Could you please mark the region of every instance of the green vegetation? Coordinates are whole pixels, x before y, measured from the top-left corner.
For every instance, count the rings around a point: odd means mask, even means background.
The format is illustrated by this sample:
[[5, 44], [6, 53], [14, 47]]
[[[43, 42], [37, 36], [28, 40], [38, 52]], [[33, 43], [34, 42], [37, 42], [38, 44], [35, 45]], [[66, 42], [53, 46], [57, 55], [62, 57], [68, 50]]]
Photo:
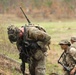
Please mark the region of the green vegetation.
[[[48, 54], [47, 59], [48, 63], [47, 61], [47, 75], [52, 72], [56, 72], [57, 73], [62, 74], [62, 67], [61, 69], [60, 65], [58, 65], [57, 61], [59, 57], [62, 52], [58, 44], [58, 42], [62, 39], [66, 38], [67, 39], [71, 39], [69, 38], [73, 35], [76, 35], [76, 31], [75, 33], [76, 29], [76, 25], [75, 27], [76, 22], [75, 21], [69, 22], [64, 22], [58, 21], [60, 22], [38, 22], [40, 23], [36, 22], [34, 23], [37, 24], [37, 23], [41, 26], [46, 29], [46, 31], [50, 34], [51, 38], [51, 43], [50, 48], [51, 46], [51, 50], [48, 50]], [[4, 22], [4, 23], [0, 25], [0, 31], [1, 29], [0, 34], [0, 53], [4, 54], [20, 62], [18, 54], [18, 51], [15, 45], [16, 44], [11, 44], [8, 39], [7, 34], [7, 28], [9, 24], [8, 22]], [[11, 21], [11, 23], [19, 27], [26, 24], [24, 23], [26, 22], [20, 22], [22, 21], [19, 22], [15, 21]]]
[[46, 2], [46, 6], [49, 7], [51, 7], [52, 3], [52, 1], [51, 0], [47, 0]]
[[69, 2], [72, 0], [63, 0], [68, 3]]
[[[7, 27], [12, 24], [13, 25], [20, 27], [20, 26], [25, 25], [25, 19], [22, 17], [24, 17], [19, 8], [20, 6], [23, 7], [23, 8], [26, 13], [26, 14], [30, 16], [29, 18], [30, 18], [36, 22], [34, 22], [31, 23], [38, 24], [44, 28], [48, 33], [49, 35], [50, 33], [51, 39], [51, 44], [50, 46], [51, 50], [48, 50], [48, 52], [47, 61], [48, 61], [46, 65], [47, 67], [47, 75], [50, 73], [55, 72], [60, 74], [61, 75], [62, 75], [62, 67], [59, 65], [58, 65], [57, 61], [59, 57], [62, 52], [58, 44], [61, 39], [69, 39], [69, 41], [71, 36], [75, 36], [76, 34], [76, 21], [65, 21], [66, 22], [61, 21], [57, 21], [59, 19], [65, 20], [65, 19], [67, 20], [68, 18], [71, 19], [75, 19], [76, 17], [75, 12], [76, 14], [75, 10], [76, 6], [75, 0], [0, 0], [0, 53], [10, 57], [11, 58], [12, 58], [20, 62], [21, 62], [19, 58], [19, 53], [16, 47], [15, 43], [13, 44], [10, 43], [8, 39], [7, 32]], [[13, 72], [13, 74], [11, 75], [19, 75], [16, 71], [12, 70]], [[38, 20], [41, 22], [37, 22], [34, 20]], [[58, 22], [50, 22], [51, 21], [56, 21]], [[45, 21], [44, 23], [43, 21], [44, 19]], [[45, 22], [47, 21], [49, 21], [49, 22]]]

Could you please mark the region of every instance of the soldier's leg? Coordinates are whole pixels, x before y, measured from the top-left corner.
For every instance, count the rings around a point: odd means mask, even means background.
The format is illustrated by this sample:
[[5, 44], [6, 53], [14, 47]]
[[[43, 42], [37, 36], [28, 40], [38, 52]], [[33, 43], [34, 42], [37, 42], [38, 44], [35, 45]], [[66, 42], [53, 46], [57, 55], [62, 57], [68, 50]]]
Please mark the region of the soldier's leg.
[[45, 75], [46, 73], [45, 72], [46, 68], [45, 63], [46, 65], [46, 57], [44, 53], [40, 50], [38, 50], [38, 51], [35, 56], [35, 58], [38, 60], [35, 60], [35, 75]]
[[18, 58], [20, 58], [22, 62], [20, 68], [23, 74], [24, 75], [25, 75], [25, 62], [24, 55], [21, 51], [19, 55], [20, 57]]
[[29, 70], [31, 75], [35, 75], [35, 64], [33, 63], [35, 63], [33, 59], [31, 63], [29, 63]]
[[64, 75], [69, 75], [68, 72], [64, 71]]
[[45, 75], [46, 74], [45, 71], [46, 68], [45, 63], [45, 57], [42, 57], [44, 58], [38, 61], [37, 62], [37, 66], [35, 68], [35, 75]]
[[23, 74], [24, 75], [25, 75], [25, 61], [24, 63], [23, 59], [20, 67]]

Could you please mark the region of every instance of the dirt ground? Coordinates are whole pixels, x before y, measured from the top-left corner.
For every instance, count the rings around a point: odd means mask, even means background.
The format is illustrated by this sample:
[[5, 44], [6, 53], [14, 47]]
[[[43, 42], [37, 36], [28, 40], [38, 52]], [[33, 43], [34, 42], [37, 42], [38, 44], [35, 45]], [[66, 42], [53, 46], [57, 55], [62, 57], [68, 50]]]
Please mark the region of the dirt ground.
[[0, 58], [0, 75], [11, 75], [11, 71], [8, 66], [10, 62], [9, 62], [1, 57]]

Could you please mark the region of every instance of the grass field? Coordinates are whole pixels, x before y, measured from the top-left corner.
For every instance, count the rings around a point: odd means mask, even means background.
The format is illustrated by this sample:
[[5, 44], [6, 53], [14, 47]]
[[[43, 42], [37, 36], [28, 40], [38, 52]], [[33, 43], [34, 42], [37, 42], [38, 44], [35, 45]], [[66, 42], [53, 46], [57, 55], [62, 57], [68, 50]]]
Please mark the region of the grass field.
[[[47, 71], [46, 69], [47, 74], [46, 75], [48, 75], [50, 73], [55, 72], [60, 74], [61, 75], [62, 73], [62, 67], [59, 65], [58, 65], [57, 61], [59, 57], [62, 52], [62, 51], [59, 46], [58, 44], [61, 39], [69, 39], [70, 41], [71, 36], [75, 36], [76, 34], [76, 24], [75, 26], [76, 22], [74, 21], [68, 21], [64, 22], [59, 21], [55, 22], [33, 22], [34, 24], [38, 24], [44, 28], [45, 28], [48, 34], [50, 34], [51, 38], [51, 43], [50, 48], [52, 49], [48, 50], [47, 62], [48, 61], [46, 65], [47, 67]], [[11, 44], [8, 39], [7, 34], [7, 27], [12, 24], [14, 24], [14, 25], [19, 27], [23, 25], [25, 25], [25, 21], [23, 21], [19, 19], [19, 22], [18, 20], [13, 18], [13, 19], [9, 17], [3, 18], [4, 17], [0, 15], [0, 17], [2, 17], [0, 21], [0, 53], [4, 54], [20, 62], [20, 60], [18, 58], [18, 50], [16, 48], [15, 44]], [[12, 74], [15, 75], [17, 74]]]

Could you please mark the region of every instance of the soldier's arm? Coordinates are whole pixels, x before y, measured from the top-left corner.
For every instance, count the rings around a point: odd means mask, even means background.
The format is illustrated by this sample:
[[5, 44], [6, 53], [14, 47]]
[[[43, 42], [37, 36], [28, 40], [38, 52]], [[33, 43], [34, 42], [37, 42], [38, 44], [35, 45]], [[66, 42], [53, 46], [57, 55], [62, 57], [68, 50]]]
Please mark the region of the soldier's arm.
[[75, 48], [71, 48], [70, 51], [70, 53], [74, 60], [76, 61], [76, 49]]
[[17, 42], [16, 43], [17, 48], [20, 53], [22, 48], [21, 43], [21, 39], [18, 38]]

